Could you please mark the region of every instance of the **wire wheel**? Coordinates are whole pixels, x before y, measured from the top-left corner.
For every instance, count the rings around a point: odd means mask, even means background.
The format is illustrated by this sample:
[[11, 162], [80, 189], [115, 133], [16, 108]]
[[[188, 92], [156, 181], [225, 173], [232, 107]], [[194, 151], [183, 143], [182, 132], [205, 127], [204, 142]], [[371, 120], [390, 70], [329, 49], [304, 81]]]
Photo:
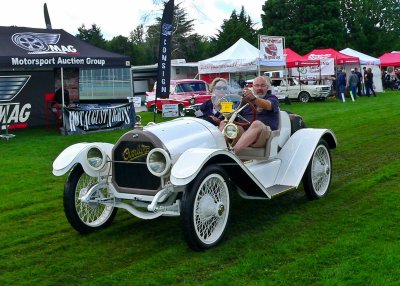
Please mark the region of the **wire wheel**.
[[[85, 233], [90, 232], [99, 228], [107, 226], [111, 223], [115, 216], [117, 209], [112, 206], [107, 206], [96, 202], [86, 203], [82, 202], [81, 199], [89, 190], [93, 186], [98, 183], [98, 179], [90, 176], [85, 173], [80, 165], [77, 165], [71, 173], [67, 181], [64, 192], [64, 210], [67, 218], [70, 223], [78, 232]], [[107, 197], [109, 191], [107, 188], [103, 188], [96, 191], [90, 199], [93, 201]]]
[[307, 194], [309, 198], [314, 199], [319, 198], [325, 195], [328, 191], [332, 175], [332, 171], [331, 158], [328, 145], [323, 139], [321, 139], [314, 151], [313, 155], [307, 168], [303, 180], [304, 187]]
[[210, 248], [219, 243], [225, 232], [229, 217], [230, 205], [230, 185], [226, 174], [223, 169], [215, 166], [209, 166], [201, 172], [195, 180], [191, 189], [184, 193], [182, 204], [183, 227], [186, 240], [191, 248], [195, 250], [202, 250]]

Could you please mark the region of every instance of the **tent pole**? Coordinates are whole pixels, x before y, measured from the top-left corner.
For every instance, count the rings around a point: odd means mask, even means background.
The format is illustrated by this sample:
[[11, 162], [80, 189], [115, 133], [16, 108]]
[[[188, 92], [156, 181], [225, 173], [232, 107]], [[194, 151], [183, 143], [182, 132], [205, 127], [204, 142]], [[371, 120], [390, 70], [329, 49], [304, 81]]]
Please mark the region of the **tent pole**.
[[64, 103], [65, 105], [64, 98], [64, 82], [63, 67], [61, 67], [61, 81], [62, 97], [62, 106], [61, 110], [62, 116], [62, 121], [63, 131], [65, 135], [65, 129], [64, 112]]

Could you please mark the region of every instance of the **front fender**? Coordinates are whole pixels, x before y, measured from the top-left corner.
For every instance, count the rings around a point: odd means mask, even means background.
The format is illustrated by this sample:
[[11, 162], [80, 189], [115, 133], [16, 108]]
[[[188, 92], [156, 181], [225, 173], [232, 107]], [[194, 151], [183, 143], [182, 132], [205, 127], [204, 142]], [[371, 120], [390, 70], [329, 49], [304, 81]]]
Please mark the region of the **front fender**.
[[222, 149], [193, 148], [191, 148], [184, 152], [179, 158], [172, 168], [171, 173], [170, 179], [172, 184], [177, 186], [181, 186], [189, 184], [196, 176], [202, 168], [207, 161], [211, 158], [215, 156], [220, 155], [226, 156], [235, 161], [239, 164], [242, 164], [240, 160], [232, 153]]
[[70, 146], [63, 150], [53, 162], [53, 174], [56, 176], [61, 176], [68, 172], [75, 164], [80, 163], [87, 174], [91, 176], [96, 176], [100, 175], [107, 174], [110, 168], [110, 164], [106, 163], [102, 169], [98, 171], [93, 170], [88, 164], [86, 157], [87, 155], [87, 150], [92, 147], [96, 147], [103, 151], [107, 156], [107, 160], [110, 161], [112, 152], [113, 144], [107, 143], [96, 142], [94, 143], [78, 143]]
[[333, 132], [328, 129], [321, 129], [305, 128], [297, 131], [291, 136], [277, 156], [282, 162], [282, 163], [276, 178], [275, 184], [282, 185], [298, 186], [302, 178], [316, 147], [320, 139], [325, 139], [331, 149], [336, 148], [337, 142], [336, 138]]

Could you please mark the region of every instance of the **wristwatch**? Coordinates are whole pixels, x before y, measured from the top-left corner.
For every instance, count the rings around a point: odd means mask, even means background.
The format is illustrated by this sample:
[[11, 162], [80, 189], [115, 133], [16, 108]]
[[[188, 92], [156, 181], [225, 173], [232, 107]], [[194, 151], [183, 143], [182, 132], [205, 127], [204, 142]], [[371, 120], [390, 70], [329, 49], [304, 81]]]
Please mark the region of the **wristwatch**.
[[250, 102], [254, 102], [258, 97], [257, 95], [253, 94], [254, 98], [250, 100], [252, 101]]

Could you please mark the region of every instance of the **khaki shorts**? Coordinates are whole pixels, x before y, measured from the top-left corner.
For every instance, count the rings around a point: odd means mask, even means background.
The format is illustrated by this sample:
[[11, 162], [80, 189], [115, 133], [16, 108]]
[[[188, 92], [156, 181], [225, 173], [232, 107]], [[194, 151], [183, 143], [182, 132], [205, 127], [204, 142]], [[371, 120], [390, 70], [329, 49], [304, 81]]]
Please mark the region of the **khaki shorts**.
[[[268, 140], [271, 133], [271, 128], [268, 126], [264, 124], [263, 123], [262, 130], [262, 131], [257, 141], [250, 145], [250, 147], [258, 148], [263, 147], [266, 145], [267, 140]], [[236, 139], [233, 141], [233, 145], [237, 144], [236, 143], [244, 132], [244, 128], [242, 126], [238, 126], [239, 130], [239, 133]]]

